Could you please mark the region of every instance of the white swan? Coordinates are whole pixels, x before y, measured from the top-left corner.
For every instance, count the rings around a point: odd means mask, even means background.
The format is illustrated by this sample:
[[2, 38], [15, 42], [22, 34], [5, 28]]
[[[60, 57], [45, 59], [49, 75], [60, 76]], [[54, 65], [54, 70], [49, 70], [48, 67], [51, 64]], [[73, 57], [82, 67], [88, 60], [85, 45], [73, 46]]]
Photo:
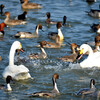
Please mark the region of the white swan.
[[82, 44], [80, 47], [80, 54], [85, 54], [87, 51], [89, 55], [88, 56], [85, 60], [80, 63], [80, 65], [82, 68], [86, 68], [90, 67], [88, 68], [95, 67], [100, 67], [100, 52], [98, 51], [93, 53], [93, 51], [91, 47], [87, 44]]
[[31, 75], [29, 73], [28, 67], [27, 69], [24, 65], [17, 65], [19, 66], [15, 65], [14, 64], [14, 58], [15, 52], [17, 49], [22, 51], [22, 46], [20, 42], [19, 41], [15, 41], [12, 45], [10, 50], [9, 57], [9, 64], [5, 69], [3, 73], [3, 77], [6, 78], [9, 74], [13, 79], [18, 80], [22, 80], [26, 79], [31, 78]]

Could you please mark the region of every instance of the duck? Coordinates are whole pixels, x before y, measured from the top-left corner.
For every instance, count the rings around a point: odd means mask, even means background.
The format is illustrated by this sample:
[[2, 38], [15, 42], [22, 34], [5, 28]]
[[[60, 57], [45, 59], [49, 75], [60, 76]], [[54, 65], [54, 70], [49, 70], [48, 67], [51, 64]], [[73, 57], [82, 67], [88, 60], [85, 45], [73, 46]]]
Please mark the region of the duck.
[[3, 15], [3, 10], [5, 6], [2, 4], [0, 6], [1, 11], [0, 14]]
[[97, 33], [100, 34], [100, 24], [93, 24], [91, 27], [92, 30]]
[[56, 81], [59, 77], [60, 76], [56, 73], [52, 75], [54, 76], [52, 78], [53, 84], [53, 90], [51, 91], [46, 91], [36, 92], [31, 94], [27, 94], [34, 97], [55, 97], [55, 96], [60, 94], [59, 90], [58, 90]]
[[[48, 41], [43, 41], [45, 40], [38, 42], [42, 44], [44, 48], [61, 48], [59, 47], [63, 46], [62, 42], [59, 41], [59, 36], [57, 36], [56, 41], [55, 43]], [[35, 46], [38, 47], [40, 47], [40, 45]]]
[[78, 48], [77, 44], [73, 43], [71, 45], [72, 54], [70, 55], [66, 55], [60, 58], [56, 58], [65, 62], [72, 62], [76, 61], [76, 59], [78, 55], [78, 54], [75, 50], [75, 48]]
[[26, 79], [31, 78], [31, 75], [29, 73], [29, 69], [23, 65], [15, 65], [14, 62], [14, 57], [16, 49], [17, 50], [21, 50], [19, 51], [24, 52], [22, 48], [22, 46], [20, 42], [18, 41], [14, 41], [11, 47], [9, 55], [9, 64], [4, 70], [2, 74], [5, 79], [9, 74], [12, 78], [12, 79], [17, 80], [22, 80]]
[[63, 17], [63, 21], [62, 25], [65, 26], [66, 24], [67, 17], [65, 16]]
[[23, 0], [22, 7], [22, 9], [39, 9], [43, 7], [39, 4], [28, 2], [28, 0]]
[[23, 14], [18, 15], [18, 20], [25, 20], [26, 18], [27, 12], [25, 11], [24, 10]]
[[48, 56], [47, 55], [43, 47], [42, 43], [40, 43], [40, 45], [41, 53], [32, 53], [28, 56], [30, 60], [31, 59], [44, 59]]
[[38, 37], [38, 31], [40, 28], [43, 32], [42, 27], [42, 25], [40, 24], [38, 24], [35, 29], [35, 30], [34, 34], [30, 32], [17, 32], [17, 34], [15, 34], [15, 37], [18, 38], [34, 38]]
[[[90, 11], [86, 13], [88, 13], [88, 15], [89, 15], [96, 18], [100, 18], [100, 10], [96, 9], [90, 9]], [[100, 4], [99, 7], [100, 9]]]
[[4, 14], [6, 17], [4, 21], [5, 24], [9, 26], [10, 25], [22, 25], [23, 23], [23, 25], [27, 23], [26, 21], [18, 20], [10, 19], [10, 12], [6, 11], [8, 12], [5, 12]]
[[[51, 18], [51, 14], [52, 13], [48, 12], [46, 14], [47, 17], [46, 22], [48, 24], [57, 24], [57, 22], [55, 21], [51, 21], [50, 16]], [[65, 25], [67, 17], [65, 16], [64, 15], [62, 25]]]
[[62, 25], [62, 23], [61, 22], [57, 22], [56, 26], [58, 31], [58, 33], [56, 32], [50, 32], [48, 35], [49, 38], [55, 40], [56, 40], [57, 36], [59, 36], [59, 41], [63, 41], [64, 39], [64, 37], [60, 28]]
[[3, 37], [4, 36], [4, 32], [3, 28], [7, 26], [6, 25], [3, 21], [1, 24], [0, 22], [0, 37]]
[[50, 18], [51, 16], [50, 12], [47, 12], [46, 15], [47, 16], [46, 23], [49, 24], [57, 24], [57, 22], [53, 21], [52, 22]]
[[84, 88], [79, 90], [76, 94], [77, 95], [88, 95], [93, 96], [91, 95], [96, 93], [95, 81], [96, 80], [92, 79], [90, 81], [90, 88]]
[[3, 83], [3, 85], [0, 85], [0, 90], [3, 89], [5, 89], [5, 91], [12, 91], [12, 89], [10, 85], [10, 80], [11, 82], [12, 78], [9, 74], [6, 78], [6, 85], [7, 83], [6, 87]]
[[80, 63], [80, 67], [83, 68], [89, 68], [96, 67], [100, 67], [100, 62], [99, 64], [100, 58], [100, 52], [99, 51], [95, 52], [93, 52], [92, 48], [87, 44], [82, 44], [79, 49], [79, 51], [80, 49], [79, 54], [82, 56], [78, 57], [78, 61], [79, 60], [82, 58], [83, 54], [87, 53], [88, 51], [88, 55], [86, 59], [85, 59], [81, 62]]

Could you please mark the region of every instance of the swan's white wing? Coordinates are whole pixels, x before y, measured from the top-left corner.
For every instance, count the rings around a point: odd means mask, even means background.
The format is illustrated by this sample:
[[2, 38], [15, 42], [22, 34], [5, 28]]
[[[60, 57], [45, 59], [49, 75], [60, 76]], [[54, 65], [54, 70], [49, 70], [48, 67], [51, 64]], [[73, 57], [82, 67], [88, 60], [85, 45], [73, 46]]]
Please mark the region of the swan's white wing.
[[11, 75], [13, 78], [17, 75], [23, 73], [27, 74], [29, 72], [28, 68], [23, 65], [18, 65], [20, 66], [14, 65], [12, 66], [10, 66], [6, 67], [3, 73], [3, 77], [6, 78], [8, 76], [6, 75]]

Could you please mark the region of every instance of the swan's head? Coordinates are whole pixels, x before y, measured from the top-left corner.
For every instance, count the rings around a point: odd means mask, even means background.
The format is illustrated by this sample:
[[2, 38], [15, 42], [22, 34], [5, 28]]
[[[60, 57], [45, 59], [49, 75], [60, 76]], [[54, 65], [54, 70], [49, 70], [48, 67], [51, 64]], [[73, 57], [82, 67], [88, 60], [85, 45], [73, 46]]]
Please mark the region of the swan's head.
[[79, 51], [78, 49], [79, 53], [77, 57], [77, 60], [80, 60], [82, 57], [84, 53], [85, 55], [88, 51], [89, 53], [90, 47], [88, 44], [82, 44], [79, 49]]
[[82, 54], [86, 54], [84, 53], [88, 52], [89, 48], [89, 45], [87, 44], [83, 44], [80, 46], [80, 50], [79, 53]]
[[18, 54], [20, 52], [18, 51], [24, 52], [24, 49], [23, 51], [22, 46], [20, 42], [19, 41], [15, 41], [12, 45], [12, 48], [13, 46], [16, 50]]

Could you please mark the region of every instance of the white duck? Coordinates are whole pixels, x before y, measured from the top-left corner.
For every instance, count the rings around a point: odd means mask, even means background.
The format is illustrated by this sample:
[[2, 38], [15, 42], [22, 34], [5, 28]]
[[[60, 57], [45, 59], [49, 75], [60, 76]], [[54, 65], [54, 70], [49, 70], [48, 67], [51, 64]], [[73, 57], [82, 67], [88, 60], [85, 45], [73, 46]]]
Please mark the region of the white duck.
[[[90, 67], [90, 68], [95, 66], [96, 67], [100, 67], [100, 52], [99, 51], [95, 52], [93, 52], [92, 48], [87, 44], [82, 44], [80, 47], [80, 54], [82, 54], [82, 55], [88, 52], [88, 56], [85, 60], [80, 63], [80, 65], [82, 68], [86, 68]], [[82, 57], [81, 55], [80, 59]]]
[[23, 52], [21, 43], [19, 41], [15, 41], [12, 45], [10, 50], [9, 57], [9, 64], [5, 69], [3, 73], [3, 77], [5, 78], [9, 75], [13, 78], [11, 79], [18, 80], [22, 80], [26, 79], [31, 78], [31, 75], [29, 73], [29, 69], [27, 68], [23, 65], [14, 65], [14, 59], [15, 51], [18, 50], [19, 50]]

